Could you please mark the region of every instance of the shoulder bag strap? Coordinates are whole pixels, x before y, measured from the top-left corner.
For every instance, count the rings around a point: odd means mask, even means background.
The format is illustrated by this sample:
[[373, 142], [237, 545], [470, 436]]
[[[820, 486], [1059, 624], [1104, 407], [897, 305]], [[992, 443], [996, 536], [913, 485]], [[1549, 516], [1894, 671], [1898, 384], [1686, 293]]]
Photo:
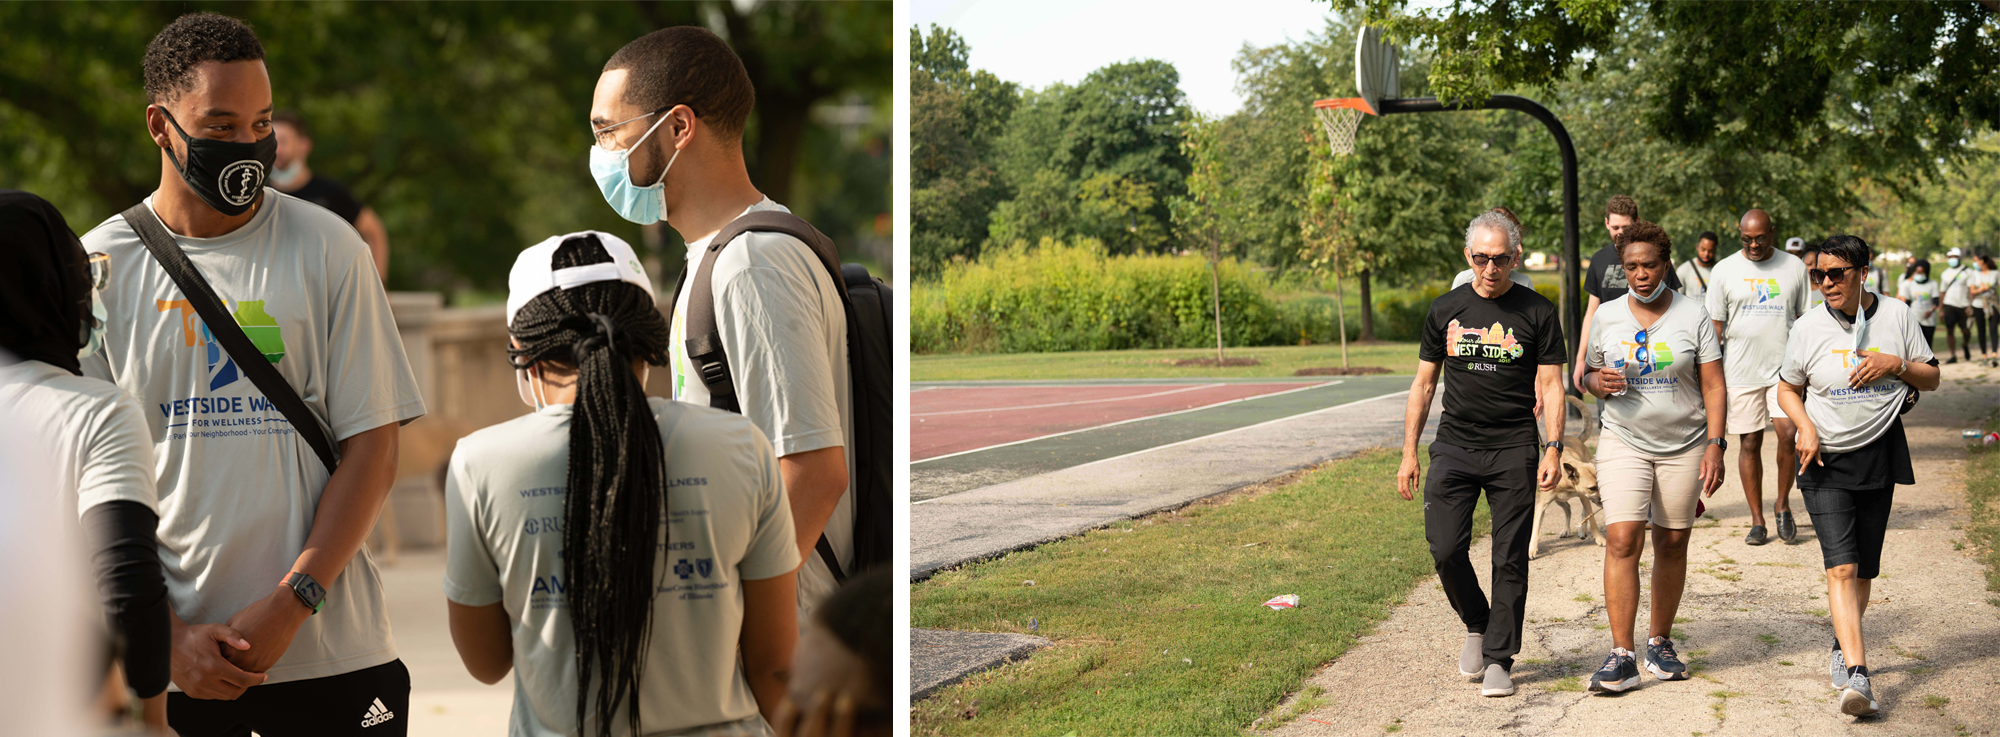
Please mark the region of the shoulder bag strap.
[[253, 344], [233, 317], [228, 314], [211, 287], [146, 204], [142, 202], [121, 213], [146, 247], [177, 286], [202, 320], [208, 332], [236, 362], [237, 366], [281, 413], [320, 459], [331, 474], [337, 466], [337, 455], [326, 431], [295, 390]]

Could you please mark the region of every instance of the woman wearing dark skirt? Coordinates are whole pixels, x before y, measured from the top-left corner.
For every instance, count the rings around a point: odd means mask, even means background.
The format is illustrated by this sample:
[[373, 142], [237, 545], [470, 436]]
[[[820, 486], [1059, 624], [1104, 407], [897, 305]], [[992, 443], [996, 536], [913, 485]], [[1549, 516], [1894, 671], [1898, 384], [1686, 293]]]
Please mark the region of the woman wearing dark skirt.
[[1908, 305], [1870, 292], [1860, 284], [1872, 256], [1868, 244], [1854, 236], [1836, 235], [1826, 240], [1809, 278], [1821, 287], [1826, 304], [1808, 312], [1793, 326], [1781, 372], [1780, 406], [1798, 427], [1799, 486], [1822, 549], [1835, 640], [1829, 662], [1830, 684], [1841, 690], [1840, 710], [1852, 716], [1875, 714], [1879, 709], [1868, 675], [1862, 636], [1862, 619], [1880, 563], [1895, 485], [1915, 483], [1900, 413], [1911, 390], [1935, 391], [1940, 376], [1933, 353]]

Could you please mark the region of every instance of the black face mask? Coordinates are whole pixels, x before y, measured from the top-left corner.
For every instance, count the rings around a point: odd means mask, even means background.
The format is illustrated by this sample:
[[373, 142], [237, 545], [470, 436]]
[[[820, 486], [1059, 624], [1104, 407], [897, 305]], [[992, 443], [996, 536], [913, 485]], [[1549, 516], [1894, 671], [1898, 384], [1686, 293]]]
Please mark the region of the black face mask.
[[188, 160], [183, 164], [169, 146], [166, 152], [188, 186], [208, 205], [227, 216], [236, 216], [248, 211], [261, 195], [265, 180], [275, 160], [277, 141], [276, 131], [253, 143], [189, 137], [162, 106], [161, 111], [187, 146]]

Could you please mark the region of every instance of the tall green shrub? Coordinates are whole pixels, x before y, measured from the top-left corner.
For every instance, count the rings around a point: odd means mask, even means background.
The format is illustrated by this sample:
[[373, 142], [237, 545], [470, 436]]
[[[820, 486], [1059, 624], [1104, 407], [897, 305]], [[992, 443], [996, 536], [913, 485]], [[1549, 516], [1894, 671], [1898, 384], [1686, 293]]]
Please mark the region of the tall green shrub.
[[[1209, 264], [1198, 256], [1148, 255], [1111, 256], [1096, 239], [1080, 238], [1068, 244], [1045, 238], [1036, 248], [1023, 245], [985, 252], [978, 261], [949, 265], [936, 282], [917, 285], [912, 298], [911, 345], [917, 353], [1038, 352], [1143, 348], [1196, 347], [1213, 344]], [[1267, 295], [1268, 280], [1231, 259], [1220, 263], [1224, 342], [1236, 346], [1296, 343]]]

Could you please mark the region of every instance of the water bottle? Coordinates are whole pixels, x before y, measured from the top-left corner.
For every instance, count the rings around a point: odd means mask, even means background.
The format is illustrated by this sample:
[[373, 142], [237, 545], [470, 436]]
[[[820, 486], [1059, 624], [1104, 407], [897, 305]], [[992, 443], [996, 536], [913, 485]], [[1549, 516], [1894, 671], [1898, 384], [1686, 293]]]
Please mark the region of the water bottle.
[[[1618, 369], [1622, 376], [1625, 372], [1627, 361], [1622, 357], [1612, 359], [1610, 366], [1613, 368]], [[1608, 395], [1614, 397], [1625, 395], [1629, 388], [1629, 382], [1626, 387], [1619, 390]]]

